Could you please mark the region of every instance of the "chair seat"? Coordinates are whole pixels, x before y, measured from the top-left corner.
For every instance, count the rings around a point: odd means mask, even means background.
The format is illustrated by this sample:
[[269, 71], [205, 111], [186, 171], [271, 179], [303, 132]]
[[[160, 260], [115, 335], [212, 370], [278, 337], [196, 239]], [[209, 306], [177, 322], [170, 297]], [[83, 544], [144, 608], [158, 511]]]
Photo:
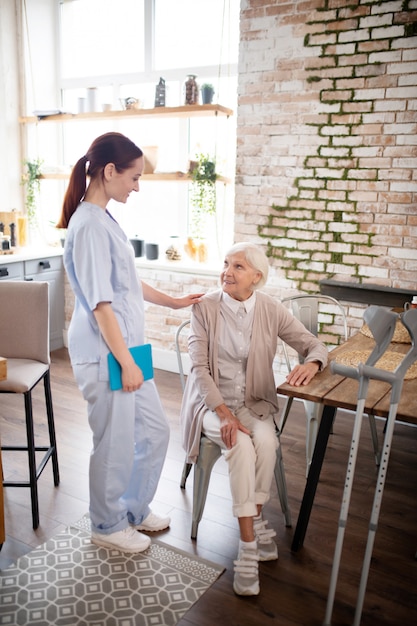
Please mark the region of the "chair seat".
[[7, 379], [3, 381], [0, 381], [0, 392], [19, 393], [25, 393], [34, 387], [34, 386], [42, 377], [49, 368], [49, 365], [41, 362], [28, 359], [17, 359], [8, 357], [7, 362]]

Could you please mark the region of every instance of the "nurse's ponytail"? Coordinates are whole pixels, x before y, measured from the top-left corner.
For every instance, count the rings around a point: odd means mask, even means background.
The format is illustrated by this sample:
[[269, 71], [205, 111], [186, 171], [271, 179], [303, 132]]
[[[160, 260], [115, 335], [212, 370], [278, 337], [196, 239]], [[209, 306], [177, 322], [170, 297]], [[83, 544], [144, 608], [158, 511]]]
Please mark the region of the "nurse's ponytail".
[[143, 151], [129, 139], [121, 133], [110, 132], [100, 136], [92, 143], [87, 153], [78, 160], [72, 170], [67, 190], [64, 199], [61, 215], [56, 228], [67, 228], [71, 217], [84, 197], [87, 189], [87, 176], [92, 180], [103, 176], [105, 166], [109, 163], [114, 163], [116, 170], [120, 173], [129, 168], [135, 160], [143, 155]]

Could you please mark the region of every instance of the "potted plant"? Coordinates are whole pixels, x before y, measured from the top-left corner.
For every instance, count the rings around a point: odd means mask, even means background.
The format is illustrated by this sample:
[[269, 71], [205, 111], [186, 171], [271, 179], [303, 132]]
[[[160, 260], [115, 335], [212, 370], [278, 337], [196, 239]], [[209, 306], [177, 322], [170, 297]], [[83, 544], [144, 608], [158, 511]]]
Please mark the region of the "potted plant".
[[39, 158], [32, 161], [26, 160], [24, 163], [25, 169], [21, 179], [21, 184], [26, 186], [26, 198], [25, 202], [26, 214], [29, 225], [33, 226], [37, 224], [36, 205], [37, 196], [40, 190], [41, 168], [43, 161]]
[[217, 177], [215, 159], [207, 154], [199, 154], [193, 162], [193, 168], [190, 173], [192, 178], [191, 191], [191, 206], [192, 204], [190, 227], [190, 234], [187, 251], [193, 258], [197, 258], [201, 261], [206, 260], [207, 251], [204, 239], [207, 229], [207, 218], [216, 214], [216, 185]]
[[211, 104], [213, 100], [214, 94], [214, 89], [213, 85], [208, 83], [204, 83], [201, 87], [202, 103], [205, 104]]

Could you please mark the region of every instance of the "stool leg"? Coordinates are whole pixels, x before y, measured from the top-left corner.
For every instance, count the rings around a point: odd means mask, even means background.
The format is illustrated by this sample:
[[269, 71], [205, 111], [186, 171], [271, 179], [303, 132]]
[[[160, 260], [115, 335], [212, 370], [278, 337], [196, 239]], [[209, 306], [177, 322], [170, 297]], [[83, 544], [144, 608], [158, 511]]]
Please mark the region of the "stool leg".
[[44, 377], [44, 387], [48, 426], [50, 445], [52, 452], [51, 456], [53, 469], [54, 485], [58, 486], [60, 481], [58, 461], [55, 429], [51, 390], [50, 379], [50, 371], [48, 370]]
[[30, 390], [24, 394], [26, 423], [28, 460], [29, 474], [29, 479], [31, 498], [32, 513], [33, 529], [36, 530], [39, 525], [39, 505], [38, 500], [37, 477], [35, 446], [33, 420], [32, 399]]

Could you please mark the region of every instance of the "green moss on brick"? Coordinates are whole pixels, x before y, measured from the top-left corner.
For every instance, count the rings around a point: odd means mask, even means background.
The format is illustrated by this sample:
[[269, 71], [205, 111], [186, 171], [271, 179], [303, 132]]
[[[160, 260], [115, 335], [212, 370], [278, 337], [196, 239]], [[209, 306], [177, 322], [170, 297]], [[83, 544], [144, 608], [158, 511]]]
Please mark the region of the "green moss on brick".
[[343, 254], [339, 252], [335, 252], [331, 253], [331, 263], [338, 264], [342, 264], [343, 262]]
[[[340, 210], [333, 211], [331, 207], [332, 200], [319, 197], [333, 222], [350, 224], [353, 233], [332, 232], [330, 219], [323, 228], [323, 232], [312, 232], [311, 250], [298, 250], [297, 245], [291, 249], [290, 257], [288, 247], [280, 247], [280, 239], [289, 237], [297, 242], [306, 243], [305, 237], [297, 236], [297, 230], [303, 230], [304, 217], [294, 216], [295, 210], [300, 216], [304, 212], [317, 222], [316, 211], [310, 207], [303, 208], [303, 192], [308, 189], [310, 196], [317, 200], [324, 188], [307, 187], [305, 182], [317, 179], [316, 168], [309, 166], [310, 160], [319, 157], [325, 163], [324, 168], [328, 168], [329, 159], [337, 163], [337, 156], [325, 157], [322, 153], [324, 148], [333, 146], [332, 136], [323, 134], [323, 128], [331, 124], [331, 117], [338, 113], [332, 111], [320, 118], [320, 123], [310, 123], [322, 141], [316, 152], [305, 156], [303, 164], [306, 174], [296, 178], [293, 183], [296, 193], [291, 196], [281, 205], [272, 204], [270, 213], [265, 224], [258, 226], [258, 236], [265, 240], [267, 248], [267, 256], [277, 260], [286, 278], [292, 281], [298, 289], [303, 290], [321, 279], [332, 275], [334, 265], [343, 265], [345, 256], [343, 252], [332, 250], [335, 244], [349, 241], [349, 235], [361, 235], [370, 252], [363, 256], [367, 258], [378, 256], [372, 253], [372, 242], [374, 235], [361, 232], [361, 225], [355, 214], [356, 204], [350, 197], [349, 191], [344, 195], [345, 201], [339, 201]], [[341, 68], [340, 80], [344, 78], [345, 64], [340, 65], [338, 55], [334, 53], [334, 45], [313, 46], [319, 50], [320, 67], [315, 67], [306, 79], [307, 84], [319, 83], [325, 78], [320, 74], [330, 68], [334, 69]], [[315, 15], [308, 23], [316, 25], [320, 24], [322, 33], [340, 32], [331, 30], [334, 18], [328, 20], [327, 13], [331, 8], [327, 0], [323, 0], [322, 6], [317, 8]], [[344, 105], [355, 103], [355, 90], [351, 90], [350, 98], [343, 100], [337, 100], [337, 75], [332, 79], [334, 87], [334, 99], [330, 101], [323, 98], [328, 89], [319, 92], [318, 96], [325, 108], [335, 104], [340, 106], [340, 114], [345, 115]], [[325, 270], [320, 272], [313, 269], [315, 250], [314, 242], [320, 242], [322, 257]], [[353, 13], [358, 7], [358, 3], [347, 1], [339, 4], [335, 12], [340, 18], [339, 23], [343, 22], [342, 12], [350, 9]], [[343, 136], [338, 135], [337, 148], [346, 150], [346, 154], [341, 159], [352, 158], [352, 147], [348, 145], [343, 146]], [[357, 124], [347, 124], [346, 138], [354, 135], [356, 127], [363, 123], [361, 114]], [[360, 264], [354, 264], [349, 267], [352, 276], [361, 283]], [[417, 23], [413, 22], [405, 26], [406, 36], [415, 36], [417, 32]], [[347, 181], [351, 172], [361, 168], [339, 168], [342, 174], [339, 180]], [[304, 47], [312, 46], [310, 35], [304, 37]], [[402, 5], [402, 11], [410, 11], [408, 0], [405, 0]], [[349, 211], [343, 211], [343, 202], [349, 205]], [[312, 267], [304, 269], [309, 260]], [[370, 101], [370, 108], [374, 109], [374, 102]], [[327, 188], [327, 179], [323, 179], [325, 188]], [[374, 67], [380, 67], [380, 62], [376, 62]], [[365, 67], [370, 67], [370, 63], [364, 63]], [[270, 232], [276, 232], [276, 237], [272, 236]], [[378, 170], [374, 178], [378, 180]], [[291, 227], [284, 224], [291, 223]], [[353, 54], [358, 54], [356, 49]]]
[[411, 23], [407, 23], [405, 26], [405, 37], [412, 37], [416, 36], [417, 32], [417, 22], [413, 22]]

